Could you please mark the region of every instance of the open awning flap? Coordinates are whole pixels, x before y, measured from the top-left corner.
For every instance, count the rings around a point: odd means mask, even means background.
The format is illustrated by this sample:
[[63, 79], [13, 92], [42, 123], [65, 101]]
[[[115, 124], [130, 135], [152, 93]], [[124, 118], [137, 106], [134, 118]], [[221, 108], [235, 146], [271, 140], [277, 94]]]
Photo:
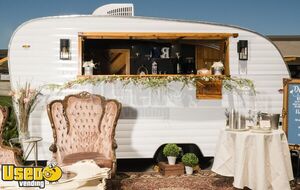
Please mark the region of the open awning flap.
[[172, 39], [176, 40], [181, 39], [228, 39], [226, 38], [232, 37], [236, 38], [238, 35], [238, 33], [137, 33], [117, 32], [83, 32], [79, 33], [79, 37], [80, 36], [87, 39]]

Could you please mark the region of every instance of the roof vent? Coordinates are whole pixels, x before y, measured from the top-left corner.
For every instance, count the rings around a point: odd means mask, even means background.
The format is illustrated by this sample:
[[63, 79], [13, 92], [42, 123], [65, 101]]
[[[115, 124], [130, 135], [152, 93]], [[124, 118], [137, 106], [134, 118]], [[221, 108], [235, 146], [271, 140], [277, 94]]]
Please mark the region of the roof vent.
[[92, 15], [103, 15], [120, 16], [134, 16], [134, 8], [133, 4], [109, 4], [102, 6], [98, 8], [94, 11]]

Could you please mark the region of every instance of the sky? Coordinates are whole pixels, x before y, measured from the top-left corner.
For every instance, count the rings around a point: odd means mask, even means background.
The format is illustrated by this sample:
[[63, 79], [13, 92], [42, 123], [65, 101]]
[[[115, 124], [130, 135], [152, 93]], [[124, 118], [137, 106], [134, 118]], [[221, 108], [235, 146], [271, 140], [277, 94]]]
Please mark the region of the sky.
[[300, 13], [299, 15], [300, 0], [130, 0], [65, 0], [0, 0], [0, 49], [7, 49], [10, 38], [16, 28], [22, 23], [34, 18], [49, 16], [76, 14], [91, 14], [97, 8], [103, 5], [111, 3], [133, 3], [135, 7], [135, 16], [143, 16], [203, 21], [234, 25], [253, 30], [265, 35], [300, 35]]

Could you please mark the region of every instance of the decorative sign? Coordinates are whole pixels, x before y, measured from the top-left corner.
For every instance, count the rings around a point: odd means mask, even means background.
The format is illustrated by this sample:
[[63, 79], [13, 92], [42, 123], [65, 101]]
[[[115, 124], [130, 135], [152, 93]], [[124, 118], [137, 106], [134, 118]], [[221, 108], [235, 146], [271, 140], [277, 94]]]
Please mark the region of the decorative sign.
[[283, 118], [283, 128], [287, 135], [289, 144], [291, 144], [291, 148], [300, 150], [300, 97], [300, 80], [298, 79], [284, 79], [284, 99], [283, 114], [282, 112]]
[[165, 59], [169, 59], [170, 58], [169, 53], [170, 55], [170, 48], [168, 47], [164, 47], [161, 49], [161, 53], [160, 57]]

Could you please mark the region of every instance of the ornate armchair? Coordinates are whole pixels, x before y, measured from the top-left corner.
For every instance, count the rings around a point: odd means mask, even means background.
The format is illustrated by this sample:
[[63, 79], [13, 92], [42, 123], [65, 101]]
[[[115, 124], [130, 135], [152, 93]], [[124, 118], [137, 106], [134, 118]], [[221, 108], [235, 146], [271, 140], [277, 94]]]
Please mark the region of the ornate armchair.
[[0, 106], [0, 165], [4, 164], [8, 164], [21, 165], [19, 159], [22, 155], [22, 151], [19, 149], [10, 147], [3, 144], [3, 137], [2, 139], [3, 132], [7, 118], [8, 118], [9, 112], [7, 107], [4, 107]]
[[102, 96], [91, 94], [87, 92], [80, 92], [82, 93], [67, 96], [62, 100], [54, 100], [48, 105], [47, 109], [53, 132], [54, 141], [49, 150], [53, 152], [53, 156], [58, 165], [68, 165], [84, 159], [93, 159], [101, 167], [107, 167], [112, 169], [111, 175], [114, 176], [116, 169], [116, 161], [115, 150], [117, 146], [115, 139], [115, 128], [120, 114], [121, 104], [115, 100], [107, 100]]

